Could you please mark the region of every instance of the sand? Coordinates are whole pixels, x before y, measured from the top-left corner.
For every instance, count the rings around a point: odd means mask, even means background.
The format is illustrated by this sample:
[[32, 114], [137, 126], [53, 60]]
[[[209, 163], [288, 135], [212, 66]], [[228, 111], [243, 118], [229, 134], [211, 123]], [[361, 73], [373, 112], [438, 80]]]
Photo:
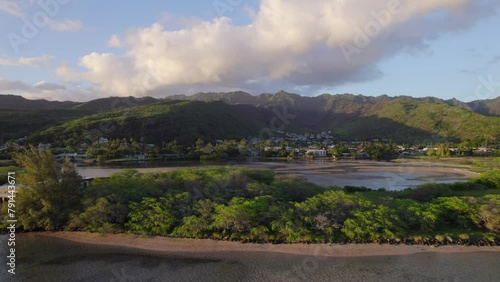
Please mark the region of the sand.
[[212, 253], [235, 252], [267, 252], [291, 254], [310, 256], [350, 257], [371, 256], [406, 255], [424, 253], [461, 253], [484, 252], [500, 252], [500, 247], [496, 246], [477, 247], [475, 246], [445, 246], [435, 247], [431, 246], [375, 244], [348, 244], [340, 245], [318, 244], [259, 244], [222, 241], [203, 239], [191, 239], [160, 237], [145, 237], [136, 235], [124, 234], [104, 234], [81, 232], [42, 232], [33, 234], [68, 240], [81, 243], [125, 247], [172, 253]]

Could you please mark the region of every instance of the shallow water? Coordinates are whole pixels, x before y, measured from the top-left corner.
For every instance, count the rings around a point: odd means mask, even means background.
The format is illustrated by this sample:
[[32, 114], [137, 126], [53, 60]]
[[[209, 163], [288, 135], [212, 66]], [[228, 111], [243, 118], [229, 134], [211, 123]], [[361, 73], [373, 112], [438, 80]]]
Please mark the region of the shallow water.
[[439, 177], [431, 176], [419, 173], [369, 172], [353, 172], [340, 175], [307, 175], [305, 180], [324, 186], [338, 186], [342, 187], [347, 186], [362, 186], [373, 189], [383, 188], [387, 190], [397, 191], [427, 183], [446, 183], [465, 182], [466, 179], [458, 177]]
[[[273, 170], [278, 173], [302, 175], [307, 181], [324, 186], [362, 186], [373, 189], [383, 188], [387, 190], [402, 190], [429, 182], [444, 183], [465, 182], [469, 179], [456, 172], [448, 174], [444, 173], [437, 174], [429, 172], [429, 166], [422, 167], [372, 162], [366, 162], [362, 163], [363, 171], [358, 171], [359, 167], [355, 163], [336, 163], [331, 161], [325, 162], [260, 162], [230, 163], [230, 165], [242, 166], [259, 169], [268, 169]], [[169, 172], [180, 168], [193, 167], [204, 167], [216, 165], [227, 165], [223, 163], [199, 164], [191, 162], [181, 164], [173, 163], [169, 166], [157, 167], [139, 167], [133, 168], [143, 173], [148, 172]], [[85, 177], [107, 177], [112, 174], [123, 170], [123, 168], [99, 167], [77, 167], [79, 173]], [[347, 164], [348, 168], [344, 167]]]
[[[452, 254], [431, 253], [400, 256], [382, 256], [342, 258], [305, 256], [274, 253], [237, 252], [184, 254], [146, 251], [124, 248], [84, 244], [30, 234], [18, 234], [16, 276], [6, 273], [5, 255], [0, 260], [3, 268], [0, 272], [0, 281], [135, 281], [356, 281], [447, 281], [451, 282], [468, 281], [500, 281], [500, 269], [497, 264], [500, 260], [500, 253], [491, 252]], [[6, 236], [0, 236], [1, 249], [6, 250]]]

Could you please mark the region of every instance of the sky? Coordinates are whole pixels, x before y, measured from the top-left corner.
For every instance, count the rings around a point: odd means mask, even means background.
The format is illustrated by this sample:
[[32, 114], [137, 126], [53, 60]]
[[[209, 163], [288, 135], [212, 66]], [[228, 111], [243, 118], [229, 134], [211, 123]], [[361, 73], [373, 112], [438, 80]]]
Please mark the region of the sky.
[[31, 99], [86, 101], [109, 96], [163, 97], [179, 94], [194, 94], [200, 92], [223, 92], [241, 90], [254, 95], [283, 91], [308, 96], [349, 93], [376, 96], [385, 94], [391, 96], [435, 97], [465, 101], [492, 99], [500, 96], [500, 16], [500, 0], [307, 0], [195, 0], [173, 1], [17, 0], [0, 0], [0, 93], [19, 95]]

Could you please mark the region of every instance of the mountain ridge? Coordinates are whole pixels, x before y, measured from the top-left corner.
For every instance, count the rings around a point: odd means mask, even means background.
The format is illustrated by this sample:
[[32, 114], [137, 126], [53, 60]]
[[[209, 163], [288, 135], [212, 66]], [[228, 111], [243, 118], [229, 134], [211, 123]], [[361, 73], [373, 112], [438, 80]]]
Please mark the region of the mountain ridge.
[[[19, 125], [20, 119], [30, 125], [29, 130], [33, 136], [43, 136], [36, 141], [64, 140], [68, 138], [77, 139], [80, 135], [89, 130], [98, 129], [96, 123], [110, 123], [120, 130], [113, 133], [101, 132], [102, 137], [126, 138], [128, 133], [136, 137], [151, 136], [151, 142], [157, 142], [161, 139], [173, 139], [178, 132], [180, 138], [188, 144], [194, 138], [220, 139], [240, 137], [256, 136], [264, 129], [281, 130], [300, 133], [311, 133], [321, 131], [332, 131], [337, 138], [346, 140], [353, 139], [368, 140], [374, 138], [383, 138], [412, 143], [416, 140], [428, 140], [432, 142], [474, 140], [495, 141], [500, 140], [500, 117], [494, 114], [496, 109], [492, 108], [499, 99], [476, 101], [472, 106], [457, 100], [444, 100], [433, 97], [415, 98], [407, 96], [391, 97], [384, 95], [376, 97], [349, 94], [323, 95], [312, 97], [307, 97], [282, 91], [275, 94], [262, 94], [254, 97], [244, 91], [219, 93], [199, 93], [192, 96], [178, 95], [162, 99], [147, 97], [142, 98], [128, 97], [110, 97], [77, 104], [66, 104], [67, 109], [44, 109], [45, 113], [54, 118], [42, 120], [33, 113], [41, 110], [4, 110], [1, 116], [4, 121], [2, 127], [10, 134], [0, 133], [0, 139], [26, 136], [11, 132]], [[476, 108], [488, 114], [483, 114], [472, 111], [473, 105], [482, 105]], [[193, 128], [191, 136], [185, 128]], [[283, 116], [294, 117], [287, 120], [283, 121]], [[184, 110], [180, 112], [175, 109], [182, 106]], [[166, 134], [162, 131], [171, 131], [173, 134]]]
[[398, 96], [390, 97], [386, 95], [376, 96], [367, 96], [360, 94], [329, 94], [327, 93], [316, 96], [303, 96], [283, 91], [272, 94], [265, 93], [258, 95], [252, 95], [243, 91], [236, 91], [232, 92], [202, 92], [191, 95], [175, 95], [162, 98], [147, 97], [113, 97], [101, 98], [84, 102], [62, 101], [50, 101], [42, 99], [34, 100], [27, 99], [21, 96], [9, 94], [0, 94], [0, 109], [24, 110], [51, 109], [76, 109], [94, 112], [127, 108], [156, 103], [167, 100], [210, 101], [222, 101], [229, 104], [247, 104], [262, 107], [270, 107], [282, 104], [289, 106], [300, 103], [310, 106], [314, 104], [322, 104], [331, 105], [333, 100], [346, 100], [366, 104], [372, 104], [380, 102], [386, 102], [391, 100], [406, 99], [421, 101], [429, 101], [439, 103], [444, 103], [454, 107], [459, 107], [482, 115], [493, 116], [500, 116], [500, 97], [484, 100], [479, 100], [468, 102], [464, 102], [454, 99], [445, 100], [434, 97], [427, 97], [417, 98], [409, 96]]

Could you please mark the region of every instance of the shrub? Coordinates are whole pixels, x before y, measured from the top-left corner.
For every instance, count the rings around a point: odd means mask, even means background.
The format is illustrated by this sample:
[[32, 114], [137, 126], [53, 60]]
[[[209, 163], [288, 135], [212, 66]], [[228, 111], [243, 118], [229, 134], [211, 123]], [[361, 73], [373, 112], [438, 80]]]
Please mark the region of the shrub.
[[472, 180], [474, 181], [471, 182], [483, 185], [489, 188], [493, 188], [496, 189], [500, 188], [500, 170], [495, 170], [493, 171], [485, 172], [478, 177]]

